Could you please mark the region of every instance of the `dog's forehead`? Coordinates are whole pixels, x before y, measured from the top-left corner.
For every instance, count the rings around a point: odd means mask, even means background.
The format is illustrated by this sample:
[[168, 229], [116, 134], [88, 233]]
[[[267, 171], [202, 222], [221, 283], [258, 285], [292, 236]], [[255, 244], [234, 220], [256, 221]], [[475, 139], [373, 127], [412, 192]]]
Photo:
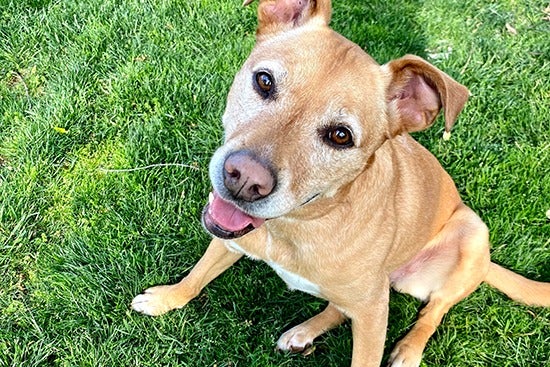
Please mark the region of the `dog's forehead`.
[[318, 77], [325, 83], [331, 80], [340, 82], [344, 79], [360, 82], [360, 79], [372, 77], [369, 72], [372, 68], [379, 68], [378, 64], [357, 45], [327, 27], [319, 27], [313, 28], [304, 27], [282, 33], [257, 44], [249, 58], [249, 65], [253, 68], [272, 65], [286, 72], [290, 71], [302, 77]]

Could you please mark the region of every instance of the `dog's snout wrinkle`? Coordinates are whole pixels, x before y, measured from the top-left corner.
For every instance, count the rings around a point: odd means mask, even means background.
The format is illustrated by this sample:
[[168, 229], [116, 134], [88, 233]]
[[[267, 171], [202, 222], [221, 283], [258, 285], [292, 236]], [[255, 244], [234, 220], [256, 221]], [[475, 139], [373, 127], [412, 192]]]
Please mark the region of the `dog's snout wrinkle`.
[[224, 162], [223, 169], [224, 185], [234, 198], [250, 202], [258, 200], [267, 196], [272, 192], [275, 186], [276, 182], [273, 172], [265, 163], [261, 161], [248, 151], [237, 151], [229, 155]]

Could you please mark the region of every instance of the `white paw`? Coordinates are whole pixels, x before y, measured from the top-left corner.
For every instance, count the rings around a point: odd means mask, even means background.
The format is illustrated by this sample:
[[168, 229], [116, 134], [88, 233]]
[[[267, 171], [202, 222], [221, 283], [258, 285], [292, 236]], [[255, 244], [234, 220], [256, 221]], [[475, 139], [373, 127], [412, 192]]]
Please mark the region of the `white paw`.
[[302, 352], [307, 353], [307, 351], [312, 345], [314, 338], [308, 333], [308, 329], [299, 325], [295, 327], [282, 334], [277, 343], [277, 349], [284, 351], [288, 351], [294, 353]]
[[136, 311], [151, 316], [157, 316], [165, 313], [175, 308], [170, 304], [168, 294], [169, 286], [157, 286], [145, 290], [144, 293], [137, 295], [132, 301], [131, 308]]
[[398, 344], [392, 352], [388, 364], [389, 367], [419, 367], [421, 361], [422, 355], [422, 351], [419, 353], [413, 348], [410, 347], [403, 343], [403, 344], [398, 343]]

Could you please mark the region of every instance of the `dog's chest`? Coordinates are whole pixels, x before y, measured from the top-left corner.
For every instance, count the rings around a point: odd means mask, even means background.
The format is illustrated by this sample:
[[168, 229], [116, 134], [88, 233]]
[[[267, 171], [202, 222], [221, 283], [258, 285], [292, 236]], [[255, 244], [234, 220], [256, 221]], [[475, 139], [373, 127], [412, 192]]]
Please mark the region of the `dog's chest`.
[[280, 278], [282, 278], [291, 290], [299, 290], [317, 297], [321, 297], [320, 287], [316, 284], [307, 279], [289, 271], [285, 269], [277, 263], [271, 261], [267, 261], [267, 264], [272, 268], [273, 268]]
[[[277, 274], [288, 285], [289, 289], [302, 291], [309, 294], [317, 297], [321, 297], [320, 286], [305, 278], [288, 270], [273, 260], [262, 258]], [[228, 241], [226, 244], [230, 250], [243, 254], [254, 259], [260, 259], [260, 257], [248, 252], [233, 241]]]

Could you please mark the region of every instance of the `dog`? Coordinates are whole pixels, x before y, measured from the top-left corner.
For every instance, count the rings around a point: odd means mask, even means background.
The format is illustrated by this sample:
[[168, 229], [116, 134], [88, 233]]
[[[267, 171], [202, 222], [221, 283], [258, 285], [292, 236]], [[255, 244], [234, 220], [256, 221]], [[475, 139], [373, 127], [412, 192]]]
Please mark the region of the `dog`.
[[223, 117], [224, 143], [213, 155], [209, 169], [213, 190], [202, 214], [202, 225], [214, 236], [206, 252], [189, 274], [177, 284], [151, 287], [133, 299], [131, 308], [146, 315], [158, 315], [184, 306], [210, 282], [244, 255], [266, 261], [290, 287], [327, 300], [329, 304], [321, 313], [284, 333], [276, 345], [283, 351], [303, 351], [322, 333], [350, 319], [353, 339], [351, 367], [379, 366], [383, 358], [390, 288], [410, 294], [426, 303], [415, 325], [396, 345], [389, 358], [389, 366], [419, 366], [425, 345], [448, 310], [484, 282], [500, 290], [516, 301], [529, 305], [550, 306], [550, 284], [527, 279], [491, 262], [487, 227], [477, 215], [462, 202], [453, 181], [434, 156], [408, 134], [428, 128], [442, 110], [447, 135], [469, 97], [468, 89], [422, 58], [410, 55], [379, 65], [358, 46], [330, 29], [331, 5], [330, 0], [260, 0], [255, 47], [234, 80]]

